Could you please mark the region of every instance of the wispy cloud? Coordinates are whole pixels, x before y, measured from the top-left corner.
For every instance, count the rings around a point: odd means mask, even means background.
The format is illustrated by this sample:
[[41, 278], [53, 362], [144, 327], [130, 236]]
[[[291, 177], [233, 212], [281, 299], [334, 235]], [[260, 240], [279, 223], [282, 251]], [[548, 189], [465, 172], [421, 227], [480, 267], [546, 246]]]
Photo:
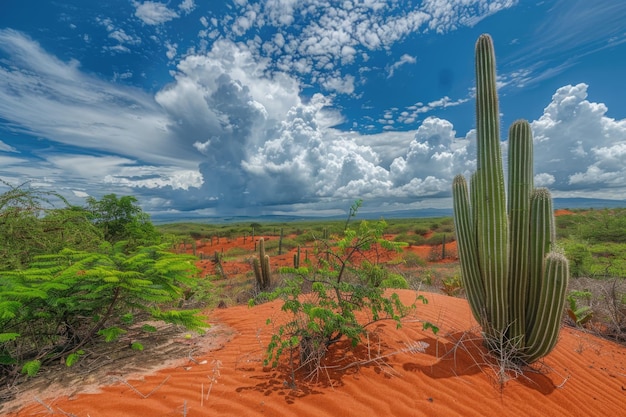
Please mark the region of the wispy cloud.
[[387, 79], [393, 77], [395, 71], [399, 68], [404, 65], [410, 64], [414, 64], [417, 62], [416, 58], [408, 54], [403, 54], [398, 61], [395, 62], [389, 66]]
[[626, 42], [626, 33], [623, 22], [626, 21], [626, 3], [621, 0], [608, 0], [600, 2], [590, 2], [583, 0], [556, 0], [545, 4], [539, 4], [547, 10], [542, 15], [542, 21], [533, 30], [528, 32], [523, 43], [515, 42], [524, 46], [513, 49], [513, 53], [500, 62], [511, 68], [525, 68], [524, 86], [557, 76], [567, 69], [573, 66], [583, 57]]
[[[194, 152], [190, 143], [188, 149], [174, 137], [168, 126], [174, 124], [167, 113], [154, 101], [153, 97], [139, 90], [110, 83], [81, 72], [78, 62], [63, 62], [45, 52], [38, 44], [19, 32], [3, 29], [0, 33], [0, 52], [9, 56], [10, 66], [0, 65], [0, 117], [9, 122], [4, 126], [15, 132], [46, 138], [87, 155], [93, 152], [101, 152], [123, 155], [135, 164], [171, 167], [166, 169], [186, 172], [197, 168], [198, 155]], [[198, 186], [198, 179], [189, 177], [189, 186]], [[49, 163], [59, 168], [56, 160], [48, 159]], [[94, 164], [87, 167], [93, 172]], [[69, 169], [68, 164], [61, 169]]]

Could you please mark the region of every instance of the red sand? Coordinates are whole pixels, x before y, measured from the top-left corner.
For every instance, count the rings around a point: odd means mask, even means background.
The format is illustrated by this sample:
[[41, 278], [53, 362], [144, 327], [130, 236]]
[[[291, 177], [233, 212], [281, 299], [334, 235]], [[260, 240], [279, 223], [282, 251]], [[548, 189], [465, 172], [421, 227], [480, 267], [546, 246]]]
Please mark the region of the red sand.
[[[250, 237], [245, 238], [240, 237], [232, 239], [220, 238], [219, 243], [215, 239], [213, 243], [197, 241], [196, 246], [196, 252], [197, 256], [204, 255], [205, 259], [198, 262], [197, 266], [201, 268], [203, 277], [217, 274], [213, 260], [215, 252], [228, 256], [229, 250], [236, 248], [250, 251], [249, 255], [238, 256], [233, 259], [224, 259], [221, 263], [224, 275], [228, 278], [252, 272], [251, 258], [256, 256], [254, 240]], [[282, 266], [293, 266], [293, 257], [298, 249], [293, 249], [280, 255], [271, 254], [270, 259], [271, 268], [276, 269]], [[403, 252], [411, 252], [416, 254], [425, 261], [428, 261], [432, 246], [425, 245], [411, 246], [403, 248]], [[395, 258], [400, 258], [403, 254], [378, 250], [379, 262], [388, 262]], [[314, 247], [301, 247], [301, 262], [303, 262], [307, 250], [309, 259], [313, 259]], [[457, 248], [456, 241], [445, 244], [447, 252], [456, 254]], [[275, 236], [262, 236], [266, 241], [279, 239]], [[435, 263], [443, 263], [456, 262], [456, 259], [446, 259]], [[386, 239], [393, 240], [395, 235], [385, 235]], [[191, 249], [187, 247], [187, 252], [191, 254]], [[288, 236], [294, 239], [295, 236]]]
[[[332, 416], [520, 416], [623, 416], [626, 402], [626, 348], [573, 329], [565, 328], [555, 350], [545, 359], [540, 373], [530, 372], [506, 383], [501, 391], [493, 369], [483, 365], [481, 342], [471, 340], [477, 330], [466, 302], [461, 299], [426, 293], [429, 305], [418, 305], [415, 317], [409, 318], [399, 330], [391, 322], [381, 322], [369, 328], [378, 337], [372, 337], [370, 358], [397, 352], [418, 341], [429, 345], [424, 353], [400, 353], [379, 361], [366, 362], [368, 357], [366, 349], [359, 350], [362, 366], [323, 374], [318, 384], [292, 384], [289, 374], [262, 367], [264, 352], [273, 330], [265, 322], [268, 317], [276, 318], [280, 313], [280, 303], [276, 302], [253, 307], [240, 306], [208, 312], [210, 320], [232, 329], [233, 335], [225, 337], [223, 346], [195, 359], [198, 363], [184, 360], [176, 367], [157, 371], [144, 377], [108, 385], [102, 380], [101, 393], [41, 398], [42, 404], [35, 401], [34, 395], [22, 395], [23, 409], [9, 416], [74, 415], [79, 417], [118, 416], [290, 416], [309, 417]], [[437, 337], [423, 329], [420, 320], [431, 321], [441, 329]], [[415, 299], [414, 291], [399, 291], [405, 303]], [[335, 358], [347, 352], [331, 351], [327, 362], [331, 367]]]

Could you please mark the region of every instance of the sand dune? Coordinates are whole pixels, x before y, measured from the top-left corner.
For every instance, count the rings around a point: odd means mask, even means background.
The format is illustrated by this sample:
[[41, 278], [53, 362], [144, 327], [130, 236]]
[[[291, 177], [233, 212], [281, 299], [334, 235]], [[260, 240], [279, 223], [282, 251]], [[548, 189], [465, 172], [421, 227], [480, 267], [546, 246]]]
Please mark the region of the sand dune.
[[[274, 302], [250, 308], [241, 306], [209, 312], [210, 320], [227, 330], [208, 337], [223, 337], [222, 347], [178, 364], [135, 379], [120, 379], [112, 385], [102, 385], [99, 393], [34, 399], [34, 393], [21, 395], [23, 407], [9, 416], [72, 415], [80, 417], [115, 416], [236, 416], [417, 416], [592, 416], [623, 415], [626, 402], [626, 348], [573, 329], [564, 329], [556, 349], [546, 358], [537, 372], [528, 372], [500, 386], [497, 370], [485, 363], [484, 352], [467, 304], [465, 300], [427, 293], [428, 305], [418, 305], [415, 316], [409, 317], [398, 330], [393, 322], [379, 322], [372, 326], [370, 342], [355, 351], [340, 343], [334, 346], [325, 362], [328, 368], [315, 383], [294, 382], [286, 370], [263, 368], [264, 351], [272, 332], [265, 319], [280, 316], [280, 303]], [[422, 330], [421, 319], [432, 322], [441, 328], [438, 335]], [[403, 351], [418, 342], [428, 345], [423, 354]], [[410, 303], [415, 297], [415, 292], [400, 291], [403, 300]], [[339, 370], [355, 360], [360, 364]]]

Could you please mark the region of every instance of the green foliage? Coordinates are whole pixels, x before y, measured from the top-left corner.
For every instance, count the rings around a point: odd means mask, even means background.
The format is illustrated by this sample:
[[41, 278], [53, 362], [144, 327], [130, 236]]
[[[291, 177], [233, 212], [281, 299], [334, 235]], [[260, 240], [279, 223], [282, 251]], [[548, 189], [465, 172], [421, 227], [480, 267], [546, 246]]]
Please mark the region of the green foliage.
[[581, 326], [590, 320], [593, 316], [593, 312], [590, 306], [588, 305], [579, 306], [579, 301], [584, 300], [588, 302], [592, 298], [592, 293], [588, 291], [572, 291], [567, 295], [567, 300], [569, 304], [569, 308], [566, 310], [569, 316], [577, 325]]
[[80, 349], [68, 355], [65, 361], [66, 366], [69, 367], [73, 366], [80, 358], [81, 356], [85, 354], [85, 350]]
[[137, 205], [137, 199], [132, 196], [123, 196], [118, 198], [115, 194], [107, 194], [100, 201], [92, 197], [87, 198], [87, 210], [94, 225], [102, 231], [105, 240], [113, 244], [123, 241], [128, 245], [127, 251], [134, 250], [137, 246], [159, 243], [159, 233], [150, 221], [149, 215], [143, 212], [141, 208]]
[[423, 235], [419, 234], [402, 233], [395, 236], [394, 241], [405, 242], [411, 246], [418, 246], [426, 244], [426, 239]]
[[[403, 306], [397, 294], [385, 295], [384, 284], [407, 283], [401, 277], [390, 275], [375, 263], [363, 261], [365, 252], [376, 247], [382, 250], [399, 251], [403, 245], [383, 239], [384, 221], [370, 223], [363, 221], [357, 229], [346, 229], [341, 239], [334, 241], [319, 241], [320, 252], [318, 256], [320, 263], [316, 267], [293, 269], [294, 276], [270, 293], [261, 294], [264, 299], [283, 299], [282, 310], [289, 313], [290, 319], [284, 324], [279, 325], [267, 348], [266, 364], [277, 366], [282, 355], [297, 353], [298, 367], [312, 372], [318, 369], [328, 347], [342, 338], [346, 338], [354, 345], [358, 344], [366, 330], [367, 325], [380, 319], [392, 319], [400, 326], [400, 319], [415, 306]], [[368, 313], [365, 320], [357, 318], [357, 312]], [[310, 287], [310, 293], [303, 293], [303, 287]], [[425, 303], [424, 297], [418, 297]]]
[[[121, 242], [116, 245], [104, 244], [97, 253], [65, 249], [55, 254], [37, 256], [26, 270], [0, 272], [0, 296], [1, 302], [0, 327], [6, 336], [0, 339], [0, 354], [11, 359], [15, 366], [23, 366], [38, 359], [42, 365], [64, 356], [68, 352], [75, 352], [99, 334], [107, 341], [114, 341], [133, 320], [134, 315], [139, 311], [151, 313], [153, 318], [198, 329], [206, 326], [195, 310], [178, 310], [170, 307], [179, 302], [186, 290], [193, 285], [197, 271], [193, 257], [169, 252], [166, 245], [144, 247], [130, 254], [125, 254], [126, 243]], [[2, 368], [9, 373], [11, 368]]]
[[143, 351], [144, 349], [144, 345], [139, 342], [134, 342], [132, 343], [131, 344], [131, 349], [134, 350], [139, 351]]
[[588, 245], [574, 240], [569, 239], [565, 240], [561, 240], [560, 245], [563, 249], [567, 258], [568, 258], [570, 267], [570, 272], [573, 277], [587, 276], [589, 273], [593, 259], [591, 252], [589, 249]]
[[3, 343], [12, 341], [18, 338], [21, 335], [18, 333], [0, 333], [0, 343]]
[[383, 279], [381, 283], [381, 287], [385, 288], [408, 289], [409, 285], [407, 281], [403, 276], [399, 274], [389, 273], [386, 278]]
[[460, 275], [456, 274], [446, 278], [442, 280], [442, 284], [441, 288], [442, 292], [449, 296], [458, 296], [462, 289], [462, 284], [461, 280]]
[[26, 375], [30, 377], [34, 377], [39, 371], [41, 366], [41, 361], [39, 360], [33, 360], [25, 363], [23, 365], [21, 369], [21, 373]]
[[116, 326], [112, 326], [107, 328], [101, 329], [97, 332], [97, 334], [104, 337], [105, 342], [110, 342], [117, 341], [121, 335], [125, 334], [127, 331]]
[[626, 243], [626, 209], [604, 209], [590, 211], [580, 220], [585, 220], [578, 225], [577, 236], [581, 239], [594, 243], [610, 242], [613, 243]]
[[166, 322], [183, 326], [188, 329], [203, 333], [207, 325], [203, 318], [199, 315], [200, 311], [198, 310], [172, 310], [162, 311], [157, 308], [151, 309], [151, 314], [153, 318]]
[[14, 187], [4, 181], [0, 180], [9, 190], [0, 195], [0, 261], [0, 270], [21, 269], [27, 266], [35, 256], [59, 251], [64, 248], [82, 248], [87, 250], [96, 249], [102, 239], [100, 232], [89, 223], [86, 210], [74, 207], [70, 207], [65, 199], [57, 193], [31, 188], [28, 183]]
[[151, 325], [145, 324], [144, 324], [141, 329], [143, 331], [148, 333], [152, 333], [157, 331], [157, 328]]

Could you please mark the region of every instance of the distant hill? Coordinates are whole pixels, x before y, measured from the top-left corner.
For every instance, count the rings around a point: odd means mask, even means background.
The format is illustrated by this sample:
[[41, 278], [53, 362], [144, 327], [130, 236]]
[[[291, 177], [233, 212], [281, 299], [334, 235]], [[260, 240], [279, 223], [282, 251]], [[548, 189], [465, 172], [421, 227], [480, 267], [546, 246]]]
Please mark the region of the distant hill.
[[[345, 219], [347, 214], [331, 216], [318, 216], [278, 215], [252, 216], [199, 216], [192, 212], [185, 214], [157, 215], [152, 216], [152, 221], [156, 224], [188, 222], [200, 222], [216, 224], [224, 223], [267, 222], [287, 222], [320, 219], [338, 220]], [[434, 208], [427, 208], [423, 209], [409, 210], [359, 212], [358, 219], [376, 219], [417, 218], [448, 217], [452, 216], [452, 208], [446, 208], [442, 209]], [[554, 198], [554, 209], [582, 209], [589, 208], [596, 209], [626, 207], [626, 200], [591, 199], [581, 198]]]

